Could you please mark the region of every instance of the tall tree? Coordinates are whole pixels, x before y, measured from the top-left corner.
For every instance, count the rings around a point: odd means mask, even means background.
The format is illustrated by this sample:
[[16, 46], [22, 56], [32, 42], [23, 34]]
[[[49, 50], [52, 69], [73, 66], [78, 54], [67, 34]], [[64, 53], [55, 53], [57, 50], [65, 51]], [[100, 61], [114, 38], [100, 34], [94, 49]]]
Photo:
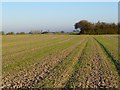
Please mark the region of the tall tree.
[[97, 21], [99, 22], [92, 24], [94, 23], [89, 22], [86, 20], [82, 20], [77, 23], [75, 23], [74, 27], [75, 25], [75, 29], [78, 29], [79, 27], [80, 31], [79, 34], [98, 34], [96, 35], [101, 34], [118, 34], [119, 33], [118, 28], [120, 27], [119, 23], [118, 25], [114, 23], [108, 23]]

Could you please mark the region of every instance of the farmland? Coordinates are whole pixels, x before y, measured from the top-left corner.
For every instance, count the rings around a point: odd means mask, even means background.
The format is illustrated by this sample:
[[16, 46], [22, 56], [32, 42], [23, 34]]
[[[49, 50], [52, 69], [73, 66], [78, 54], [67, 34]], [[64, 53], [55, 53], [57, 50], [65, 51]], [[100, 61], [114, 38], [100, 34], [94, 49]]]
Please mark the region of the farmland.
[[2, 64], [2, 87], [5, 88], [78, 88], [76, 87], [83, 88], [119, 88], [120, 86], [120, 61], [118, 51], [118, 36], [116, 35], [3, 35], [2, 40], [2, 59], [3, 57]]

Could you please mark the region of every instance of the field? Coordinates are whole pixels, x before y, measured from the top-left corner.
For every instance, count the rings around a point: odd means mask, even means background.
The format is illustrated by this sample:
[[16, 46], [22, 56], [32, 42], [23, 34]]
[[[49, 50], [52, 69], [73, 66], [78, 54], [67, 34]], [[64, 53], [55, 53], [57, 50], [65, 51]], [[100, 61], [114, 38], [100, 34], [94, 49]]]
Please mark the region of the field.
[[78, 88], [76, 87], [85, 88], [119, 88], [120, 84], [120, 61], [118, 53], [118, 36], [116, 35], [5, 35], [1, 38], [3, 39], [2, 43], [2, 51], [3, 49], [2, 56], [3, 59], [2, 64], [2, 87], [5, 88]]

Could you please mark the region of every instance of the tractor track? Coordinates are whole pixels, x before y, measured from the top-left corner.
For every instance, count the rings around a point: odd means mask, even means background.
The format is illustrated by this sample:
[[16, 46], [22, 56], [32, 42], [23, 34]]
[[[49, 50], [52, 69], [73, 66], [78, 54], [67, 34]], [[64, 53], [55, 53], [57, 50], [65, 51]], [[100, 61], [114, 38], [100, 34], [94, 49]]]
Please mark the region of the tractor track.
[[[115, 62], [113, 57], [107, 50], [105, 46], [101, 44], [97, 38], [92, 36], [87, 36], [89, 37], [82, 39], [84, 40], [80, 39], [81, 41], [75, 43], [70, 45], [69, 47], [61, 49], [61, 51], [57, 52], [53, 54], [47, 54], [49, 55], [41, 59], [37, 58], [35, 59], [39, 59], [31, 66], [30, 67], [32, 68], [25, 69], [20, 71], [15, 74], [10, 74], [2, 78], [2, 88], [5, 89], [9, 89], [7, 88], [14, 89], [19, 89], [38, 88], [64, 88], [68, 89], [73, 88], [78, 88], [84, 89], [88, 88], [97, 89], [118, 89], [119, 87], [119, 77], [119, 65]], [[63, 43], [67, 41], [74, 40], [74, 38], [70, 38], [72, 39], [67, 39], [61, 42], [57, 42], [56, 44], [49, 44], [52, 46]], [[33, 50], [35, 52], [36, 50], [40, 50], [39, 48], [35, 48], [37, 49]], [[28, 53], [26, 52], [20, 52], [23, 53]], [[29, 50], [31, 51], [33, 49]]]
[[83, 52], [83, 54], [81, 58], [80, 57], [80, 62], [81, 62], [79, 66], [76, 71], [70, 79], [66, 85], [67, 88], [71, 87], [72, 88], [118, 88], [118, 78], [114, 72], [112, 71], [111, 62], [110, 63], [108, 59], [102, 50], [99, 44], [92, 38], [87, 42], [89, 43]]

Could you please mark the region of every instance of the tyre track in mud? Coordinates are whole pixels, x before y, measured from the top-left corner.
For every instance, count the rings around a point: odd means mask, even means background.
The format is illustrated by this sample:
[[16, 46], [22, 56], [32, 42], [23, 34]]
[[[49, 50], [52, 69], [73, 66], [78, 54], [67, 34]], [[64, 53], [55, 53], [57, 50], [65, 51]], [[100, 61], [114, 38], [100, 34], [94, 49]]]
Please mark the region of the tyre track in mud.
[[92, 38], [90, 38], [89, 42], [88, 40], [88, 45], [86, 47], [83, 52], [83, 54], [80, 59], [80, 62], [76, 69], [75, 74], [74, 72], [71, 78], [70, 78], [68, 82], [67, 82], [65, 87], [68, 88], [97, 88], [97, 89], [100, 88], [118, 88], [118, 76], [114, 72], [112, 68], [113, 68], [111, 62], [109, 62], [108, 58], [104, 54], [99, 44]]
[[[6, 77], [5, 76], [2, 80], [2, 84], [3, 88], [30, 88], [35, 86], [35, 84], [36, 84], [41, 80], [45, 78], [51, 71], [51, 70], [63, 60], [67, 57], [68, 57], [71, 52], [80, 44], [80, 42], [75, 45], [66, 49], [67, 50], [63, 50], [62, 52], [55, 54], [57, 55], [52, 55], [48, 57], [47, 57], [43, 60], [42, 60], [43, 62], [33, 65], [33, 69], [31, 70], [24, 70], [17, 75], [15, 76], [10, 76], [10, 75]], [[81, 44], [83, 41], [85, 40], [81, 41]]]
[[104, 55], [105, 55], [109, 58], [109, 63], [107, 61], [108, 65], [109, 65], [110, 62], [111, 64], [112, 63], [111, 67], [109, 67], [109, 71], [110, 69], [114, 71], [115, 75], [117, 78], [116, 78], [118, 81], [118, 88], [120, 88], [120, 67], [119, 58], [117, 61], [116, 59], [111, 53], [108, 49], [109, 48], [107, 48], [98, 40], [96, 40], [98, 39], [94, 37], [94, 38], [98, 43], [102, 49], [104, 53]]
[[95, 38], [94, 38], [99, 44], [101, 47], [102, 49], [103, 47], [103, 50], [108, 57], [109, 57], [111, 61], [115, 66], [118, 72], [118, 73], [120, 77], [120, 64], [118, 60], [117, 61], [115, 57], [114, 59], [114, 57], [110, 51], [106, 48], [105, 47], [102, 43]]

